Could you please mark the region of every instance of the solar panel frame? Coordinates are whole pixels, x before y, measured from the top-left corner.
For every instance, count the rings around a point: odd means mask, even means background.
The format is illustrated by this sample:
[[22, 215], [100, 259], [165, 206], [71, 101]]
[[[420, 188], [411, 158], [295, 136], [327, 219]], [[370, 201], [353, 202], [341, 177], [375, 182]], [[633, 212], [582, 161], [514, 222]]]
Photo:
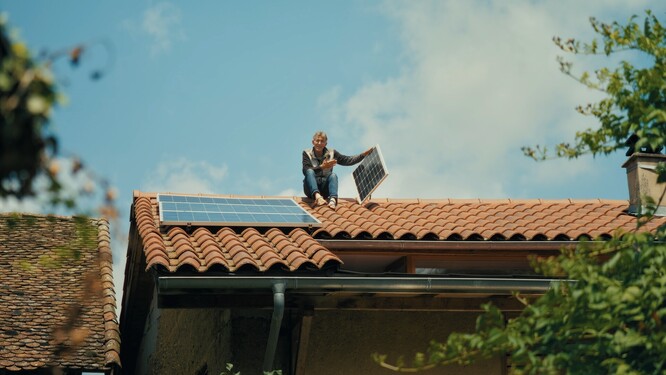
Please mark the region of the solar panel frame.
[[186, 195], [164, 194], [157, 195], [160, 224], [166, 225], [233, 226], [274, 227], [318, 227], [323, 226], [321, 222], [291, 198], [275, 198], [211, 197], [195, 195]]
[[388, 176], [388, 171], [379, 145], [376, 145], [373, 151], [365, 157], [357, 168], [355, 168], [352, 174], [358, 194], [356, 199], [359, 204], [363, 204]]

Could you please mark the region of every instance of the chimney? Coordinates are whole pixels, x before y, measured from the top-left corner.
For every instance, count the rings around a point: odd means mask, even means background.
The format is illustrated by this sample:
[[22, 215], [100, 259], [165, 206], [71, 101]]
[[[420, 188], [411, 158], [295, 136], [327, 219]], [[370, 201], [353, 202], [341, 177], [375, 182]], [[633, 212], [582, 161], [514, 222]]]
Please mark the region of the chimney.
[[[655, 212], [655, 216], [666, 216], [666, 198], [664, 191], [666, 184], [657, 182], [658, 175], [656, 171], [657, 164], [661, 162], [666, 164], [666, 155], [654, 153], [642, 153], [638, 152], [632, 154], [622, 166], [626, 169], [629, 192], [629, 214], [636, 215], [639, 211], [644, 212], [646, 205], [642, 203], [645, 197], [651, 197], [658, 206]], [[663, 201], [659, 201], [663, 196]]]

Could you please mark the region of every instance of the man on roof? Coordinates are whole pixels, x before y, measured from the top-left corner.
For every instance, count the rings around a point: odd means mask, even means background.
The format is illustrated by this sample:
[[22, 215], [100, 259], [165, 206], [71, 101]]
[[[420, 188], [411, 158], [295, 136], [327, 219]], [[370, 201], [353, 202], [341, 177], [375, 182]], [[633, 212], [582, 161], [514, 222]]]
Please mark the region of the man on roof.
[[317, 131], [314, 135], [312, 141], [313, 147], [304, 150], [302, 156], [302, 170], [305, 177], [303, 181], [304, 191], [305, 195], [314, 200], [315, 206], [322, 206], [327, 204], [330, 208], [335, 209], [337, 205], [338, 195], [338, 180], [337, 176], [333, 171], [333, 167], [336, 165], [350, 166], [358, 163], [363, 160], [366, 156], [372, 152], [373, 148], [370, 148], [362, 153], [354, 156], [347, 156], [340, 153], [336, 150], [327, 148], [327, 136], [325, 132], [321, 131]]

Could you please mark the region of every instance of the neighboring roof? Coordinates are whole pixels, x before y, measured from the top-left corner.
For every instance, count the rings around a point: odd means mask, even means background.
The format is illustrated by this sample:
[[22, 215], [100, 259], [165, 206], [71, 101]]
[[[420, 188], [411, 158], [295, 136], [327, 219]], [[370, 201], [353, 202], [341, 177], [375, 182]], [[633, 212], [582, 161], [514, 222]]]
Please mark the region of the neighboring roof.
[[[271, 228], [262, 232], [256, 228], [202, 227], [183, 228], [179, 226], [160, 227], [157, 197], [155, 193], [134, 192], [133, 213], [145, 254], [146, 269], [154, 267], [176, 273], [182, 266], [202, 273], [216, 266], [232, 272], [246, 265], [262, 272], [274, 267], [294, 271], [303, 267], [324, 268], [328, 263], [336, 264], [341, 263], [340, 259], [317, 241], [326, 239], [355, 240], [462, 241], [573, 241], [585, 238], [612, 237], [617, 230], [630, 231], [636, 228], [636, 218], [626, 213], [628, 201], [610, 200], [490, 200], [470, 199], [414, 200], [375, 199], [361, 206], [351, 199], [341, 199], [336, 211], [325, 206], [313, 208], [311, 200], [298, 197], [292, 198], [324, 224], [319, 228]], [[656, 218], [646, 229], [651, 229], [665, 222], [665, 218]]]
[[0, 214], [0, 372], [30, 370], [57, 367], [91, 371], [107, 371], [120, 364], [120, 335], [115, 309], [116, 304], [112, 274], [112, 259], [110, 245], [109, 225], [107, 221], [79, 218], [22, 214]]

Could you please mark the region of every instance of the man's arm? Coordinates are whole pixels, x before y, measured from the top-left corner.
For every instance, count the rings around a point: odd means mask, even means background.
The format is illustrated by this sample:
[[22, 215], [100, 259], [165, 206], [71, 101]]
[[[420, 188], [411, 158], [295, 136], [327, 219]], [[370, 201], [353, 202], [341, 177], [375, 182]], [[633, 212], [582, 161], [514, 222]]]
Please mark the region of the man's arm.
[[334, 154], [334, 158], [338, 161], [336, 163], [344, 166], [348, 166], [356, 164], [363, 160], [367, 155], [371, 153], [374, 147], [367, 150], [360, 154], [352, 156], [347, 156], [342, 154], [335, 150]]
[[[322, 164], [317, 166], [313, 166], [312, 162], [308, 154], [303, 150], [302, 160], [303, 159], [302, 163], [303, 167], [302, 166], [302, 171], [304, 175], [308, 169], [313, 169], [318, 176], [323, 170], [333, 168], [337, 163], [336, 159], [330, 160], [325, 160]], [[334, 154], [337, 154], [337, 150]]]

